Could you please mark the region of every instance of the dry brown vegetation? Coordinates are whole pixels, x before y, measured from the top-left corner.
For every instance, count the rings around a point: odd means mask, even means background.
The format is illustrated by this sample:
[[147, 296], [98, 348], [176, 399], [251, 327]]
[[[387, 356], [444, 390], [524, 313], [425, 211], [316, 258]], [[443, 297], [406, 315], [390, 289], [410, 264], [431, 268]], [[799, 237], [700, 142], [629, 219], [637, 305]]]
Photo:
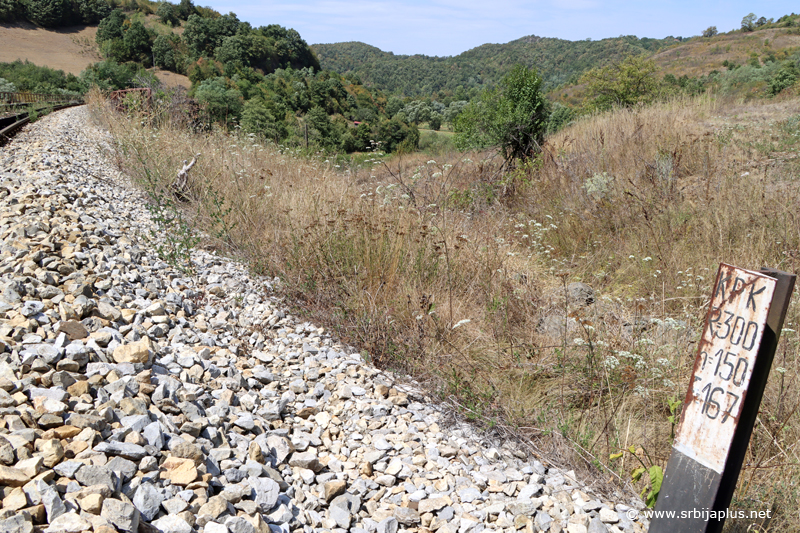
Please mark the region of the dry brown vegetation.
[[[770, 61], [780, 62], [791, 58], [800, 48], [800, 31], [796, 28], [769, 28], [751, 32], [736, 31], [706, 38], [702, 37], [695, 37], [685, 42], [677, 43], [650, 56], [656, 64], [659, 79], [669, 74], [677, 77], [701, 78], [715, 71], [727, 74], [728, 68], [722, 63], [741, 66], [756, 61], [760, 64], [766, 64]], [[572, 85], [562, 86], [550, 92], [550, 98], [566, 105], [578, 107], [586, 103], [587, 87], [583, 82]], [[728, 90], [728, 96], [756, 98], [763, 97], [766, 93], [766, 85], [748, 85], [743, 87]], [[664, 87], [667, 92], [671, 94], [672, 88]]]
[[685, 75], [696, 77], [705, 75], [714, 70], [723, 70], [722, 62], [727, 60], [737, 64], [744, 64], [752, 57], [762, 58], [771, 53], [779, 60], [787, 57], [800, 46], [800, 33], [793, 28], [777, 28], [773, 29], [765, 29], [754, 32], [735, 32], [707, 38], [696, 38], [688, 42], [679, 44], [657, 53], [653, 56], [662, 74], [672, 74], [678, 77]]
[[27, 22], [20, 22], [13, 24], [0, 25], [0, 62], [12, 62], [16, 60], [26, 60], [40, 66], [45, 66], [78, 75], [91, 64], [101, 60], [95, 41], [97, 26], [78, 26], [53, 29], [44, 29]]
[[[420, 154], [371, 158], [366, 165], [341, 168], [322, 157], [299, 157], [292, 150], [221, 132], [193, 134], [158, 112], [113, 114], [95, 97], [95, 114], [114, 135], [117, 164], [157, 198], [164, 199], [183, 160], [202, 154], [190, 175], [187, 207], [221, 250], [246, 257], [254, 271], [280, 277], [282, 290], [307, 314], [359, 347], [379, 366], [409, 372], [478, 421], [508, 425], [543, 450], [567, 454], [556, 446], [566, 437], [599, 479], [627, 480], [636, 459], [609, 461], [609, 455], [633, 445], [644, 464], [665, 464], [671, 450], [670, 400], [684, 397], [712, 278], [720, 261], [755, 270], [764, 265], [796, 273], [800, 242], [800, 222], [797, 215], [800, 100], [741, 104], [700, 98], [588, 117], [550, 139], [540, 160], [502, 175], [490, 154], [451, 154], [434, 161]], [[800, 320], [800, 301], [794, 298], [735, 499], [735, 509], [773, 510], [774, 519], [747, 530], [800, 531], [797, 524], [800, 470], [800, 382], [800, 338], [794, 329]], [[579, 280], [595, 288], [596, 302], [588, 306], [566, 297], [566, 287]], [[744, 531], [751, 521], [730, 524]]]
[[[97, 26], [88, 26], [84, 25], [51, 29], [42, 28], [28, 22], [0, 25], [0, 62], [29, 61], [39, 66], [45, 66], [78, 76], [90, 65], [102, 60], [99, 48], [95, 40]], [[191, 84], [187, 76], [159, 69], [153, 69], [155, 76], [168, 87], [183, 87], [188, 89]], [[142, 18], [149, 27], [154, 27], [157, 31], [165, 32], [154, 15]], [[178, 34], [182, 33], [182, 27], [174, 30]]]

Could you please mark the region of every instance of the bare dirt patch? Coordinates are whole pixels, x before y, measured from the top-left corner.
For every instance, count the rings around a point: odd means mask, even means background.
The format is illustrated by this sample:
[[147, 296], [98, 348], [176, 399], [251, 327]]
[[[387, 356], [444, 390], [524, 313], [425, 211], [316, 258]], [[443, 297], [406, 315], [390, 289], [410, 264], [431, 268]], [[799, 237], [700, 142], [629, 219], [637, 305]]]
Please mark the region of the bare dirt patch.
[[37, 65], [49, 67], [78, 75], [90, 64], [101, 60], [95, 41], [97, 26], [75, 26], [56, 29], [44, 29], [29, 23], [17, 23], [10, 25], [0, 25], [0, 62], [10, 62], [18, 59], [27, 60]]
[[191, 88], [191, 82], [187, 76], [168, 71], [158, 69], [154, 72], [158, 79], [169, 87], [176, 87], [181, 86], [187, 89]]
[[[11, 62], [17, 60], [27, 60], [37, 65], [45, 66], [78, 75], [91, 64], [102, 60], [95, 38], [97, 26], [76, 26], [53, 29], [45, 29], [26, 22], [0, 26], [0, 62]], [[186, 76], [166, 71], [156, 70], [156, 76], [169, 87], [182, 86], [188, 89], [192, 84]]]

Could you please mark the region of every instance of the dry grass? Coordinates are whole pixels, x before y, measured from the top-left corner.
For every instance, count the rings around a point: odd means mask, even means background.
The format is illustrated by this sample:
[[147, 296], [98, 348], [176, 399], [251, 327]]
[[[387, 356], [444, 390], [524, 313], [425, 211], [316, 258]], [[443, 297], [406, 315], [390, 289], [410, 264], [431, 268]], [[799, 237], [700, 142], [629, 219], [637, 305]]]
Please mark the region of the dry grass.
[[[78, 75], [90, 65], [103, 59], [95, 39], [97, 27], [84, 25], [54, 29], [45, 29], [26, 22], [0, 25], [0, 41], [3, 45], [0, 49], [0, 62], [12, 62], [16, 60], [26, 60], [40, 66], [45, 66], [73, 74]], [[158, 79], [169, 87], [183, 87], [187, 89], [191, 86], [190, 80], [184, 75], [158, 69], [152, 70]], [[147, 23], [148, 27], [152, 26], [161, 32], [165, 31], [154, 15], [142, 17]], [[173, 30], [178, 34], [182, 33], [182, 27]]]
[[39, 66], [45, 66], [77, 75], [87, 68], [90, 64], [101, 60], [95, 40], [96, 26], [78, 26], [55, 29], [44, 29], [27, 22], [0, 25], [0, 58], [0, 62], [12, 62], [16, 60], [27, 60]]
[[727, 60], [736, 64], [745, 64], [753, 54], [760, 58], [765, 57], [771, 52], [780, 60], [800, 47], [800, 35], [794, 29], [776, 28], [747, 33], [738, 32], [729, 34], [721, 34], [711, 38], [700, 38], [676, 45], [657, 53], [653, 57], [659, 67], [662, 74], [672, 74], [678, 77], [685, 75], [696, 77], [705, 75], [714, 70], [723, 70], [722, 63]]
[[[748, 268], [770, 266], [793, 272], [800, 247], [800, 223], [796, 215], [800, 101], [753, 104], [697, 99], [590, 117], [552, 138], [538, 163], [500, 175], [497, 162], [478, 154], [450, 155], [431, 162], [419, 155], [373, 158], [370, 165], [340, 168], [321, 157], [298, 157], [294, 151], [219, 132], [193, 135], [164, 121], [156, 127], [135, 113], [125, 116], [106, 112], [100, 100], [92, 104], [115, 138], [119, 165], [151, 191], [166, 190], [184, 159], [202, 154], [191, 176], [190, 207], [199, 225], [218, 235], [216, 245], [242, 254], [257, 272], [280, 276], [284, 292], [307, 313], [366, 351], [378, 366], [410, 372], [476, 419], [510, 424], [545, 450], [568, 437], [581, 457], [604, 473], [597, 479], [626, 478], [636, 461], [609, 462], [609, 454], [634, 445], [645, 463], [665, 464], [670, 451], [669, 399], [683, 398], [712, 278], [720, 260]], [[800, 368], [797, 332], [785, 330], [768, 387], [736, 497], [736, 509], [776, 510], [768, 529], [797, 531], [800, 423], [797, 375]], [[599, 293], [595, 304], [583, 307], [565, 296], [568, 283], [587, 282]], [[786, 326], [793, 329], [800, 320], [797, 300], [790, 308]]]

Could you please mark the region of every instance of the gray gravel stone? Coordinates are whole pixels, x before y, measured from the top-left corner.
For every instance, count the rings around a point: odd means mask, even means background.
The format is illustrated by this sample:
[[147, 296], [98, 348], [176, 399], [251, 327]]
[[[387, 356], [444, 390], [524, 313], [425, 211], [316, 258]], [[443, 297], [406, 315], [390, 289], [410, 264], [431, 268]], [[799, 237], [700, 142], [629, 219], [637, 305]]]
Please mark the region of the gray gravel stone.
[[116, 526], [119, 530], [123, 531], [137, 533], [138, 527], [140, 516], [139, 511], [132, 504], [115, 499], [110, 498], [104, 500], [102, 506], [101, 516]]
[[255, 494], [254, 500], [264, 513], [268, 511], [276, 504], [279, 495], [280, 489], [279, 485], [273, 480], [269, 478], [251, 478], [246, 479]]
[[152, 524], [154, 526], [163, 533], [193, 533], [192, 527], [182, 518], [174, 514], [170, 514], [153, 521]]
[[133, 499], [133, 504], [139, 511], [144, 519], [149, 522], [153, 520], [158, 513], [162, 502], [164, 501], [164, 496], [150, 483], [143, 483], [137, 489]]
[[0, 520], [0, 533], [33, 533], [33, 525], [29, 515], [17, 514], [4, 520]]
[[[17, 510], [43, 503], [49, 523], [37, 524], [43, 532], [88, 531], [110, 522], [119, 530], [136, 531], [139, 517], [165, 533], [323, 533], [396, 533], [401, 529], [430, 529], [442, 533], [479, 533], [486, 528], [506, 532], [528, 528], [553, 531], [567, 527], [642, 533], [648, 520], [626, 518], [627, 505], [643, 510], [641, 499], [623, 493], [597, 494], [584, 486], [572, 471], [545, 466], [512, 440], [503, 441], [455, 418], [409, 378], [372, 368], [361, 355], [323, 329], [293, 316], [272, 288], [281, 280], [258, 278], [231, 259], [201, 249], [191, 250], [191, 269], [184, 271], [155, 255], [164, 236], [145, 206], [147, 199], [101, 152], [115, 153], [111, 139], [93, 125], [85, 108], [74, 108], [49, 115], [30, 125], [0, 151], [0, 423], [0, 461], [5, 486], [3, 530], [30, 533], [34, 526]], [[596, 296], [589, 286], [569, 285], [570, 307], [592, 304]], [[563, 331], [564, 317], [555, 313], [550, 326]], [[599, 502], [618, 502], [614, 511]], [[59, 477], [45, 481], [48, 468]]]

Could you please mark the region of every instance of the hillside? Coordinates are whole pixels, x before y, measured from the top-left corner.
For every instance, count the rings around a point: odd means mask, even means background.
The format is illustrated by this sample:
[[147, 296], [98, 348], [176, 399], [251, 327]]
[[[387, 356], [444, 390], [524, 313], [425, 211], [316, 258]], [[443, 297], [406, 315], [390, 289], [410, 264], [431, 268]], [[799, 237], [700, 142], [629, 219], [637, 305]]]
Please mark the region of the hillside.
[[663, 74], [674, 74], [677, 78], [683, 75], [694, 77], [705, 75], [714, 70], [722, 70], [725, 60], [741, 66], [752, 58], [758, 58], [761, 63], [773, 58], [779, 60], [800, 48], [800, 32], [795, 28], [770, 28], [752, 32], [733, 32], [708, 38], [699, 37], [656, 52], [653, 57]]
[[671, 74], [678, 78], [685, 76], [696, 78], [734, 66], [762, 64], [785, 60], [800, 49], [800, 32], [793, 17], [787, 16], [785, 21], [764, 26], [748, 32], [737, 30], [708, 37], [695, 37], [679, 40], [668, 37], [661, 40], [628, 36], [592, 41], [576, 41], [528, 36], [503, 44], [485, 44], [453, 57], [434, 57], [422, 55], [397, 55], [360, 42], [311, 45], [322, 67], [342, 73], [356, 75], [363, 83], [406, 96], [431, 96], [440, 91], [462, 98], [474, 97], [479, 90], [494, 83], [518, 63], [538, 69], [544, 80], [544, 89], [549, 90], [565, 86], [566, 94], [571, 95], [580, 87], [570, 88], [582, 73], [590, 69], [621, 60], [630, 55], [642, 54], [653, 58], [661, 75]]
[[[42, 28], [28, 22], [16, 22], [18, 23], [0, 25], [0, 40], [3, 44], [0, 48], [0, 64], [21, 60], [63, 71], [68, 74], [80, 75], [88, 66], [102, 60], [95, 40], [97, 25], [81, 25], [57, 28]], [[158, 70], [155, 75], [169, 87], [182, 86], [189, 89], [191, 83], [186, 76], [168, 71]]]
[[422, 55], [397, 55], [360, 42], [311, 45], [322, 67], [342, 73], [357, 75], [363, 83], [376, 86], [386, 91], [400, 93], [406, 96], [426, 96], [442, 91], [468, 96], [502, 77], [516, 63], [538, 67], [548, 89], [562, 84], [592, 67], [611, 61], [620, 60], [630, 55], [652, 53], [675, 43], [672, 37], [660, 40], [630, 36], [605, 39], [598, 41], [570, 41], [562, 39], [528, 36], [503, 44], [485, 44], [453, 57], [434, 57]]
[[58, 69], [77, 76], [91, 64], [101, 60], [95, 42], [96, 26], [79, 25], [54, 29], [45, 29], [28, 22], [19, 22], [12, 24], [0, 25], [0, 43], [0, 62], [11, 62], [17, 60], [29, 61], [37, 65]]

